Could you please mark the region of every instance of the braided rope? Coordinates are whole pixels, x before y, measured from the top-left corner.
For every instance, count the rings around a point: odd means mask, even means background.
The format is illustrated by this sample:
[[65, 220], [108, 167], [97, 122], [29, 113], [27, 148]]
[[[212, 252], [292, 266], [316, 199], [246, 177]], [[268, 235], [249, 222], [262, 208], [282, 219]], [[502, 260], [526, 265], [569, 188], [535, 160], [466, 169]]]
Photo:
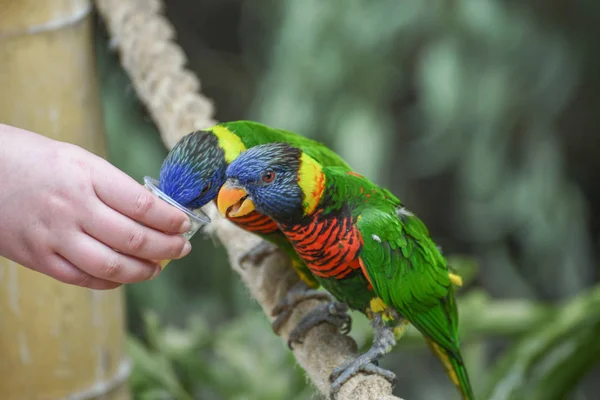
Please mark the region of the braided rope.
[[109, 0], [96, 1], [98, 8], [105, 21], [111, 36], [111, 45], [117, 48], [121, 56], [122, 65], [129, 76], [139, 98], [147, 107], [160, 132], [165, 145], [170, 149], [185, 133], [215, 125], [213, 102], [199, 93], [200, 83], [195, 74], [184, 68], [187, 58], [181, 47], [174, 42], [175, 32], [168, 20], [160, 14], [163, 4], [157, 0], [131, 0], [127, 1]]

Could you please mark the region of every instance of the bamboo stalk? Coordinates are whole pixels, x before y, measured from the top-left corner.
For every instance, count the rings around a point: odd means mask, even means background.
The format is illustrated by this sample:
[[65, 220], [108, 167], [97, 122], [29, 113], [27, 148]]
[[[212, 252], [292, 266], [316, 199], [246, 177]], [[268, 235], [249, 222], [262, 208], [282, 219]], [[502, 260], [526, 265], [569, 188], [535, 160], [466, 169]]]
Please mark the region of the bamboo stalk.
[[[125, 400], [130, 398], [125, 382], [129, 374], [129, 365], [124, 353], [124, 311], [122, 290], [100, 292], [66, 285], [0, 257], [0, 397], [4, 400], [47, 400], [67, 399], [77, 400], [101, 398], [108, 400]], [[89, 0], [56, 0], [50, 1], [28, 0], [0, 0], [0, 121], [78, 145], [101, 156], [105, 155], [105, 143], [93, 48], [91, 6]]]

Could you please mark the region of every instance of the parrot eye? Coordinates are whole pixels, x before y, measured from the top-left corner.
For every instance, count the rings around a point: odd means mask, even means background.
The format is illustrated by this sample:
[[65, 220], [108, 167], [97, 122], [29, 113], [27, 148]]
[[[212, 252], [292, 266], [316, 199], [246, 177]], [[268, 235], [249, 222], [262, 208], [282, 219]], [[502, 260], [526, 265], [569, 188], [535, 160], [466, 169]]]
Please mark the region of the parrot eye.
[[267, 183], [271, 183], [274, 179], [275, 178], [275, 174], [274, 171], [270, 170], [267, 170], [262, 176], [262, 178], [263, 182]]

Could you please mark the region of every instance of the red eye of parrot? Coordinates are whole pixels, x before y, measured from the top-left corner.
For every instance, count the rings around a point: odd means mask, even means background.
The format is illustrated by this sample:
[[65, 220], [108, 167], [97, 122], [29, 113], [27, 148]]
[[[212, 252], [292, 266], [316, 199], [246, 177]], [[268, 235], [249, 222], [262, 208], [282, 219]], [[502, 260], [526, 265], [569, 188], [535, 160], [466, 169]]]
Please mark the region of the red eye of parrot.
[[265, 183], [270, 183], [274, 180], [275, 176], [275, 174], [273, 171], [269, 170], [270, 171], [267, 171], [263, 174], [262, 179]]

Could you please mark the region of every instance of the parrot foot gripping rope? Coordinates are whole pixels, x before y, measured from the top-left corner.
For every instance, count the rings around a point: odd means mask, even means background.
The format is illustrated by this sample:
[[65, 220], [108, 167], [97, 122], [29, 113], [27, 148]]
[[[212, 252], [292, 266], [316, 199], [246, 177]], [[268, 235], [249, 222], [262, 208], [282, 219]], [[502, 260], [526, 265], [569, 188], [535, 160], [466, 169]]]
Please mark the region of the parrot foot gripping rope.
[[375, 331], [374, 338], [371, 348], [365, 353], [353, 359], [334, 369], [329, 378], [331, 383], [330, 400], [335, 400], [340, 388], [351, 378], [358, 373], [362, 372], [379, 375], [388, 381], [395, 388], [397, 379], [395, 374], [378, 366], [377, 363], [380, 358], [391, 351], [396, 344], [395, 335], [393, 329], [386, 325], [381, 314], [374, 314], [372, 324]]
[[250, 262], [251, 264], [258, 265], [262, 263], [265, 258], [279, 250], [275, 245], [269, 242], [265, 241], [261, 241], [259, 244], [245, 252], [240, 258], [238, 262], [241, 264], [246, 262]]
[[288, 341], [288, 348], [293, 349], [293, 343], [302, 344], [304, 338], [311, 329], [320, 324], [327, 322], [337, 327], [340, 333], [345, 335], [350, 332], [352, 325], [352, 321], [351, 317], [348, 313], [348, 308], [346, 304], [334, 301], [329, 303], [321, 304], [315, 308], [300, 321], [294, 330], [290, 333]]
[[331, 303], [336, 302], [332, 295], [327, 292], [310, 289], [308, 287], [303, 281], [300, 281], [292, 287], [281, 301], [272, 310], [271, 315], [276, 317], [272, 324], [272, 328], [275, 333], [279, 335], [281, 328], [289, 319], [297, 305], [308, 300], [322, 300]]

